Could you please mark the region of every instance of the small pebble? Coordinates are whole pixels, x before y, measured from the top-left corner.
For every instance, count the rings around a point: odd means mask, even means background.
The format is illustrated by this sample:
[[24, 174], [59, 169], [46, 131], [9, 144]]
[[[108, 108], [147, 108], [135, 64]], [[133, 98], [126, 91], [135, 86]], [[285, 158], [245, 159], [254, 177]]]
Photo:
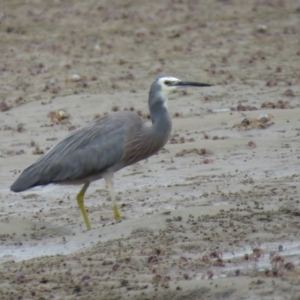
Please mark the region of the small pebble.
[[51, 78], [49, 81], [50, 86], [51, 85], [55, 85], [56, 83], [56, 79], [55, 78]]
[[257, 27], [257, 31], [261, 33], [265, 33], [267, 30], [267, 26], [263, 24], [259, 24]]
[[100, 51], [101, 49], [100, 45], [98, 44], [97, 43], [94, 47], [95, 52], [96, 51]]
[[74, 81], [80, 81], [81, 80], [81, 76], [75, 73], [71, 76], [71, 80]]

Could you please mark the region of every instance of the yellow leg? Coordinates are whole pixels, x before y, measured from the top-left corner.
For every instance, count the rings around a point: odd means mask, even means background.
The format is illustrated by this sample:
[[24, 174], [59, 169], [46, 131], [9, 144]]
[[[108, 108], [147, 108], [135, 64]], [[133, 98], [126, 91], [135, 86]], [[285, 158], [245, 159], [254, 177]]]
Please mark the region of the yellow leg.
[[114, 191], [114, 187], [113, 178], [112, 176], [107, 176], [103, 179], [105, 179], [106, 184], [109, 191], [112, 202], [114, 218], [117, 221], [121, 221], [122, 219], [122, 217], [118, 208], [116, 201], [116, 196]]
[[77, 200], [78, 204], [79, 207], [83, 217], [86, 224], [87, 229], [91, 229], [91, 227], [88, 215], [87, 214], [84, 204], [84, 195], [86, 191], [89, 186], [89, 183], [85, 183], [81, 190], [80, 191], [77, 196]]

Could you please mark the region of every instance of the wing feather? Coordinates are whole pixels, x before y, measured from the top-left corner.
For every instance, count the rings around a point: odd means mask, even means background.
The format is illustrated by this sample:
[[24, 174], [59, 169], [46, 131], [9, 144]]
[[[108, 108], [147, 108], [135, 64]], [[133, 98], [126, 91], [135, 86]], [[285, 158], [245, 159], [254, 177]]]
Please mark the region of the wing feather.
[[36, 162], [25, 170], [11, 187], [12, 191], [20, 191], [28, 189], [34, 186], [60, 182], [82, 180], [87, 177], [100, 174], [117, 164], [122, 160], [125, 144], [131, 131], [139, 124], [143, 124], [142, 119], [132, 112], [117, 112], [93, 121], [85, 126], [75, 131], [70, 134]]

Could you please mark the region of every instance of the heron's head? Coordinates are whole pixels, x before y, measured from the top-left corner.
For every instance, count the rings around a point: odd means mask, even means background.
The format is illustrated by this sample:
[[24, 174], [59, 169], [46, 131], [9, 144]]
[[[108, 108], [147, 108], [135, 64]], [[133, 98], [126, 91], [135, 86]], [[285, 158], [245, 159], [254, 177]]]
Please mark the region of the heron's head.
[[164, 106], [167, 107], [168, 96], [172, 93], [178, 90], [179, 87], [186, 86], [196, 86], [200, 87], [207, 86], [211, 86], [208, 84], [188, 81], [184, 81], [175, 77], [169, 76], [160, 76], [155, 80], [151, 86], [150, 90], [149, 99], [149, 105], [153, 104], [159, 101], [162, 101]]

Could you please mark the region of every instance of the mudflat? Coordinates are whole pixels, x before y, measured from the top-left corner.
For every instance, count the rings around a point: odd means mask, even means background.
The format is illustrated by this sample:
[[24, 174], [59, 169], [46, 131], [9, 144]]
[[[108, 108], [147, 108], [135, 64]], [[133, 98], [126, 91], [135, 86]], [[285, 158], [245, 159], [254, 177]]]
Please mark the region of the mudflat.
[[[0, 299], [266, 299], [300, 299], [300, 188], [299, 179], [300, 157], [300, 7], [297, 1], [274, 0], [240, 1], [92, 1], [3, 1], [0, 5], [0, 191]], [[135, 111], [149, 123], [147, 100], [150, 83], [161, 74], [212, 84], [209, 88], [186, 88], [169, 98], [168, 108], [173, 120], [172, 136], [162, 151], [147, 160], [126, 168], [115, 174], [115, 185], [123, 221], [114, 223], [109, 196], [103, 180], [94, 182], [87, 191], [85, 202], [93, 229], [87, 232], [76, 201], [80, 186], [54, 186], [39, 187], [19, 194], [10, 192], [9, 187], [21, 172], [73, 130], [104, 114], [126, 109]]]

